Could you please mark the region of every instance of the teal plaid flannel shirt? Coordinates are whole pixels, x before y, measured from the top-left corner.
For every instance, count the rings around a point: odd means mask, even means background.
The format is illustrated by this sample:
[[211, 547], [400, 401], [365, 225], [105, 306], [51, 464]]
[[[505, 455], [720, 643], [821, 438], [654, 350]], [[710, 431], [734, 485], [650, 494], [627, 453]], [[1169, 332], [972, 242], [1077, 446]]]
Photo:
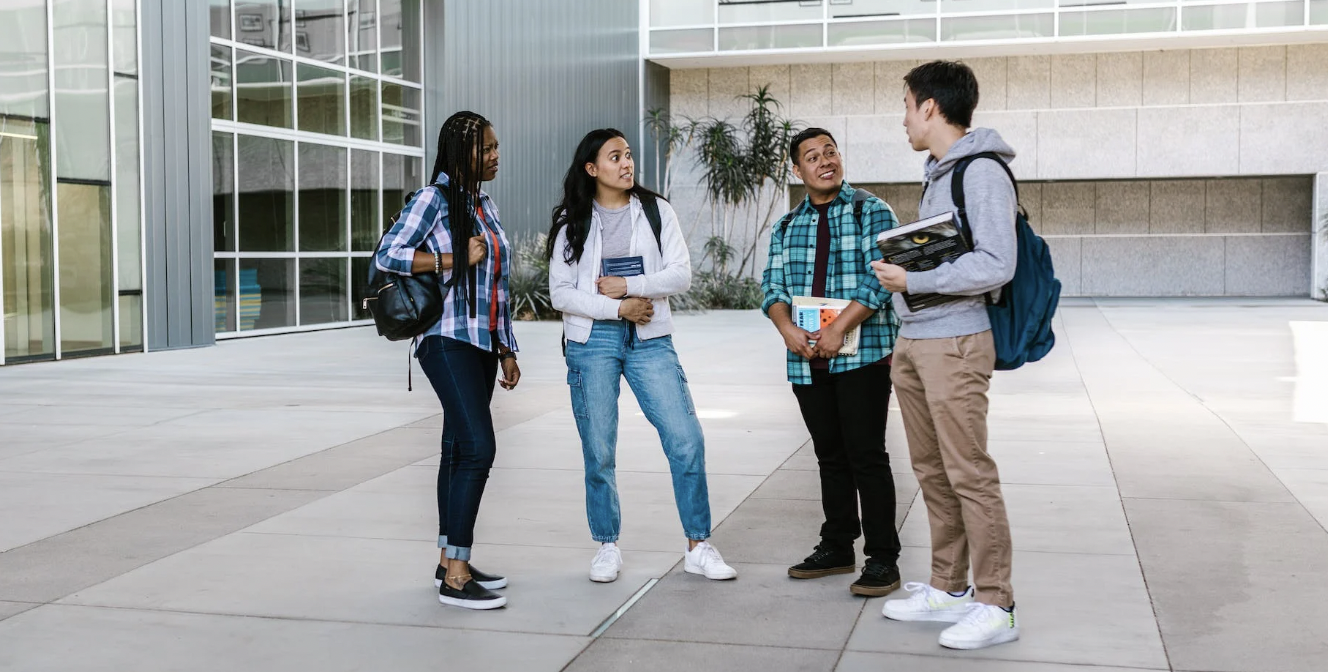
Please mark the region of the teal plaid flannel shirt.
[[[859, 348], [855, 355], [841, 355], [830, 360], [830, 373], [849, 371], [881, 360], [892, 352], [898, 331], [898, 319], [891, 305], [891, 293], [883, 288], [870, 268], [870, 262], [880, 257], [875, 241], [878, 233], [898, 226], [898, 220], [889, 205], [875, 197], [868, 198], [862, 205], [861, 227], [854, 219], [852, 198], [855, 190], [846, 180], [828, 211], [831, 245], [826, 286], [826, 297], [856, 301], [876, 312], [863, 323]], [[818, 212], [805, 197], [784, 226], [777, 225], [772, 233], [767, 263], [762, 280], [764, 298], [762, 310], [768, 317], [771, 306], [781, 302], [791, 305], [793, 296], [811, 296], [815, 261]], [[788, 350], [787, 355], [787, 373], [789, 381], [796, 385], [812, 383], [811, 368], [807, 360]]]

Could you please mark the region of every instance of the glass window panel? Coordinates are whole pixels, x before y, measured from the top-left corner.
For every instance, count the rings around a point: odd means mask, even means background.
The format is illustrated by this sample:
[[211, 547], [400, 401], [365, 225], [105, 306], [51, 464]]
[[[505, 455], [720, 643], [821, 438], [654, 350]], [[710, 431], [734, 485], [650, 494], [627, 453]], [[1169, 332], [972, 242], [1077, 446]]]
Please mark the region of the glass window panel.
[[846, 46], [929, 42], [936, 42], [936, 19], [918, 19], [829, 24], [828, 37], [830, 46]]
[[225, 39], [230, 39], [232, 34], [231, 17], [231, 5], [230, 0], [209, 0], [209, 11], [211, 31], [212, 36]]
[[823, 19], [822, 2], [805, 2], [797, 0], [778, 0], [771, 2], [752, 2], [748, 0], [719, 0], [718, 11], [718, 20], [720, 24], [795, 21], [810, 21]]
[[417, 89], [389, 82], [382, 82], [382, 130], [384, 142], [414, 146], [421, 146], [421, 92]]
[[297, 55], [333, 63], [342, 64], [345, 59], [346, 26], [345, 21], [345, 0], [296, 0], [294, 4], [296, 49]]
[[348, 50], [348, 63], [350, 67], [371, 72], [378, 72], [378, 41], [377, 0], [345, 0], [347, 12]]
[[300, 323], [306, 325], [348, 321], [347, 270], [348, 258], [337, 258], [301, 259], [299, 263], [300, 269]]
[[141, 351], [143, 346], [143, 331], [142, 294], [125, 294], [118, 297], [120, 322], [120, 342], [121, 352], [130, 352]]
[[1065, 36], [1168, 32], [1176, 30], [1176, 8], [1153, 8], [1112, 11], [1088, 12], [1062, 12], [1060, 20], [1060, 35]]
[[822, 24], [807, 24], [800, 25], [762, 26], [727, 28], [719, 29], [719, 47], [720, 51], [731, 50], [749, 50], [816, 47], [822, 46]]
[[245, 251], [294, 251], [294, 142], [243, 135], [238, 136], [238, 164], [239, 186], [237, 212], [239, 249]]
[[55, 79], [57, 178], [104, 181], [111, 179], [110, 155], [109, 83], [107, 57], [107, 6], [105, 0], [52, 0], [54, 45], [52, 56]]
[[239, 264], [239, 283], [238, 294], [240, 331], [296, 326], [295, 279], [296, 260], [292, 259], [240, 259]]
[[1189, 31], [1223, 29], [1232, 29], [1276, 27], [1304, 25], [1304, 2], [1275, 2], [1210, 6], [1186, 6], [1183, 16], [1183, 29]]
[[1054, 18], [1052, 14], [1033, 14], [1029, 15], [947, 18], [942, 21], [941, 36], [942, 41], [957, 41], [1003, 39], [1030, 37], [1051, 37], [1054, 33]]
[[376, 245], [387, 220], [381, 218], [381, 209], [378, 204], [380, 183], [379, 154], [375, 151], [351, 150], [351, 205], [352, 251], [376, 251]]
[[240, 43], [288, 52], [292, 49], [293, 41], [291, 22], [291, 4], [289, 0], [236, 0], [235, 5], [235, 40]]
[[417, 83], [421, 81], [422, 47], [421, 41], [422, 11], [420, 0], [380, 0], [380, 9], [382, 13], [381, 32], [382, 47], [381, 54], [382, 74], [401, 78]]
[[714, 51], [714, 29], [709, 29], [691, 30], [650, 31], [650, 53], [655, 54], [710, 52]]
[[236, 49], [236, 79], [235, 94], [237, 98], [237, 121], [286, 128], [292, 128], [292, 63], [285, 60]]
[[234, 152], [233, 135], [229, 133], [214, 132], [212, 138], [213, 217], [214, 221], [214, 251], [236, 251], [236, 246], [234, 172]]
[[0, 113], [43, 120], [49, 116], [48, 105], [47, 37], [46, 7], [44, 2], [0, 3], [0, 91], [6, 92], [0, 98]]
[[649, 24], [650, 28], [714, 24], [716, 15], [716, 0], [650, 0], [649, 11]]
[[347, 149], [302, 142], [299, 146], [299, 234], [301, 251], [345, 251], [347, 247]]
[[233, 84], [232, 79], [232, 51], [229, 47], [213, 44], [211, 48], [211, 55], [210, 59], [211, 67], [211, 94], [212, 118], [230, 120], [233, 112], [232, 107]]
[[138, 103], [138, 79], [116, 76], [115, 81], [115, 123], [116, 159], [114, 184], [116, 199], [117, 258], [119, 266], [119, 290], [141, 290], [141, 242], [142, 228], [140, 200]]
[[854, 0], [848, 3], [833, 3], [829, 5], [830, 18], [867, 18], [925, 14], [934, 15], [936, 11], [936, 0]]
[[50, 202], [51, 185], [49, 171], [49, 128], [47, 124], [10, 118], [0, 115], [0, 252], [3, 270], [0, 285], [3, 289], [4, 349], [8, 361], [55, 357], [53, 250]]
[[1328, 24], [1328, 0], [1310, 0], [1309, 11], [1309, 21], [1310, 25], [1323, 25]]
[[63, 354], [102, 352], [113, 348], [113, 241], [111, 236], [110, 187], [101, 185], [57, 183], [60, 309], [60, 338]]
[[137, 0], [111, 0], [112, 41], [114, 72], [134, 75], [138, 74], [137, 59], [137, 21], [136, 8]]
[[978, 12], [1054, 8], [1057, 0], [941, 0], [941, 10], [942, 14], [957, 13]]
[[422, 174], [423, 162], [421, 158], [383, 153], [383, 193], [382, 198], [383, 216], [381, 220], [384, 224], [399, 212], [405, 204], [405, 197], [424, 186], [427, 176]]
[[379, 106], [377, 98], [378, 94], [378, 80], [357, 75], [350, 75], [350, 94], [351, 136], [356, 138], [370, 140], [378, 140], [378, 130], [379, 123], [378, 116]]
[[233, 332], [237, 331], [237, 295], [236, 270], [239, 263], [234, 259], [214, 259], [214, 330], [218, 333]]
[[346, 97], [345, 72], [301, 64], [298, 67], [298, 130], [336, 135], [345, 135]]
[[372, 319], [372, 313], [363, 305], [362, 300], [366, 295], [366, 289], [370, 265], [374, 261], [370, 257], [356, 257], [351, 259], [352, 319], [357, 320]]

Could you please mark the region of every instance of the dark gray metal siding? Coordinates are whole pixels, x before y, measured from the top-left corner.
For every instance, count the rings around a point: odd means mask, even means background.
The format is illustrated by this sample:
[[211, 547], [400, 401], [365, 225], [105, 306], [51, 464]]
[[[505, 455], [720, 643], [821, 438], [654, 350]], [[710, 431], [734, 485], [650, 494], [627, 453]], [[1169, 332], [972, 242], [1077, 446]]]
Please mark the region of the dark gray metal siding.
[[209, 19], [207, 3], [175, 0], [143, 0], [141, 21], [143, 62], [139, 73], [143, 94], [144, 210], [147, 254], [146, 305], [148, 319], [147, 346], [151, 350], [207, 345], [214, 343], [212, 250], [211, 157], [209, 91]]
[[426, 134], [429, 150], [426, 169], [431, 168], [438, 127], [453, 112], [468, 108], [491, 119], [500, 140], [502, 160], [499, 177], [486, 188], [498, 203], [506, 229], [522, 235], [546, 230], [575, 146], [587, 131], [602, 127], [618, 127], [635, 147], [640, 147], [639, 6], [633, 0], [430, 0], [426, 10]]

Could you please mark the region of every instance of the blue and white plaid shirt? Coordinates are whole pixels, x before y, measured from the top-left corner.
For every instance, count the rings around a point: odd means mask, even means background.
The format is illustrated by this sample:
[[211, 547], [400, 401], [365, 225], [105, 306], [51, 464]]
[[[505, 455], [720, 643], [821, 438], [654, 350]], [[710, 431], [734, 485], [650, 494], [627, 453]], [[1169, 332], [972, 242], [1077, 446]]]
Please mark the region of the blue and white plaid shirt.
[[[497, 256], [491, 246], [484, 260], [476, 267], [477, 275], [469, 296], [463, 296], [460, 282], [449, 290], [445, 285], [442, 318], [420, 338], [437, 335], [468, 343], [487, 352], [494, 349], [490, 332], [497, 332], [500, 343], [514, 351], [518, 350], [513, 331], [508, 296], [512, 255], [509, 242], [500, 223], [497, 207], [487, 194], [481, 190], [479, 200], [486, 240], [490, 231], [500, 240]], [[377, 268], [387, 272], [411, 276], [415, 250], [421, 249], [427, 252], [453, 253], [447, 201], [439, 189], [426, 188], [416, 192], [383, 240], [375, 256]], [[495, 282], [495, 257], [501, 261], [501, 277], [498, 281], [497, 294], [497, 324], [490, 325], [490, 308]], [[439, 280], [443, 284], [452, 276], [451, 271], [444, 271]], [[435, 184], [446, 185], [449, 178], [443, 173]], [[472, 300], [474, 305], [474, 317], [470, 317]], [[468, 249], [463, 240], [462, 253]]]
[[[846, 180], [826, 213], [830, 229], [830, 254], [826, 280], [826, 297], [856, 301], [875, 312], [862, 323], [859, 349], [855, 355], [840, 355], [828, 361], [830, 374], [848, 371], [882, 360], [891, 353], [898, 331], [898, 321], [890, 302], [891, 293], [882, 287], [870, 267], [870, 262], [881, 257], [875, 241], [878, 234], [897, 226], [898, 222], [891, 208], [881, 199], [873, 197], [863, 202], [861, 226], [854, 218], [853, 197], [855, 190]], [[767, 264], [763, 274], [762, 287], [765, 297], [761, 310], [768, 316], [770, 308], [777, 303], [792, 304], [792, 296], [810, 296], [812, 291], [819, 213], [804, 197], [785, 226], [777, 226], [772, 233]], [[787, 350], [787, 379], [796, 386], [813, 383], [809, 361]]]

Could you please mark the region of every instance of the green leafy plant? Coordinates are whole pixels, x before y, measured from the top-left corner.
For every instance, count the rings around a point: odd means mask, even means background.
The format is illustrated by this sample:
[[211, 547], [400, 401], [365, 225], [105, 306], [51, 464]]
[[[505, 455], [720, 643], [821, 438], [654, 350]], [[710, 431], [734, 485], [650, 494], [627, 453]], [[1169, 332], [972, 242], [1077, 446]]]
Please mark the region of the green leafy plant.
[[544, 256], [546, 234], [534, 236], [516, 236], [512, 238], [512, 266], [509, 279], [509, 301], [514, 320], [535, 320], [558, 319], [558, 312], [553, 309], [549, 292], [549, 262]]

